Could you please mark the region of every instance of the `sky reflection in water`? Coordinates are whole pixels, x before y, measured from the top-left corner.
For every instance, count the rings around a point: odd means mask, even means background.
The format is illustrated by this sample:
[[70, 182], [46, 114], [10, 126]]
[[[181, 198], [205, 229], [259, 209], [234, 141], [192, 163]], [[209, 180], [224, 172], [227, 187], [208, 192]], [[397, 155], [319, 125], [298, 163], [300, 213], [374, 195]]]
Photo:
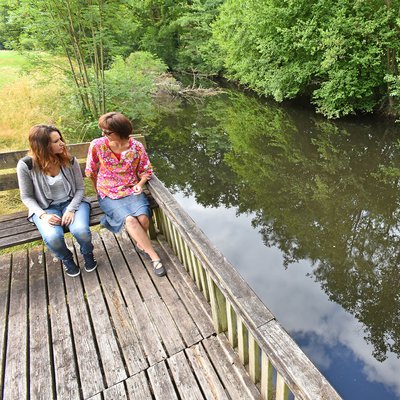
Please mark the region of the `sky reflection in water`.
[[310, 358], [324, 374], [345, 399], [379, 400], [400, 398], [400, 361], [393, 353], [381, 364], [372, 355], [372, 347], [363, 340], [363, 329], [359, 322], [351, 315], [345, 312], [338, 304], [331, 302], [310, 275], [312, 268], [311, 263], [306, 260], [290, 265], [287, 269], [283, 268], [283, 258], [279, 249], [266, 247], [262, 242], [259, 234], [251, 225], [252, 215], [236, 215], [236, 209], [223, 207], [213, 208], [206, 208], [198, 204], [192, 196], [185, 196], [179, 192], [173, 196], [229, 260]]
[[157, 127], [148, 138], [148, 148], [158, 176], [175, 194], [182, 205], [229, 259], [250, 285], [323, 372], [345, 399], [400, 399], [400, 363], [396, 355], [400, 355], [400, 250], [399, 245], [400, 213], [400, 156], [399, 127], [362, 121], [334, 124], [303, 110], [290, 109], [267, 104], [238, 92], [232, 92], [200, 103], [188, 104], [161, 118]]

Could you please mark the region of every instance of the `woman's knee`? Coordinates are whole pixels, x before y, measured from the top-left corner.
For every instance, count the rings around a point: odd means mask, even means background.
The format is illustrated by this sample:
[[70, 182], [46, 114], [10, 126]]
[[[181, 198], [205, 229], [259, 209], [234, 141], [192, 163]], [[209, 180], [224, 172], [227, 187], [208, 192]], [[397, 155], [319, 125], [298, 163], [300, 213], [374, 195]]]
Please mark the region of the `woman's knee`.
[[141, 226], [146, 230], [148, 230], [149, 226], [149, 219], [147, 215], [143, 214], [139, 216], [138, 215], [138, 220]]
[[55, 233], [43, 235], [42, 238], [46, 245], [53, 249], [60, 249], [65, 247], [66, 246], [64, 236], [64, 234], [60, 232], [53, 232]]
[[136, 228], [141, 225], [140, 224], [137, 218], [133, 216], [127, 216], [125, 220], [125, 225], [128, 227], [132, 228]]
[[149, 223], [149, 218], [146, 214], [142, 214], [137, 217], [140, 222], [143, 223]]
[[91, 240], [91, 232], [88, 224], [75, 224], [70, 226], [70, 231], [75, 238], [85, 240]]

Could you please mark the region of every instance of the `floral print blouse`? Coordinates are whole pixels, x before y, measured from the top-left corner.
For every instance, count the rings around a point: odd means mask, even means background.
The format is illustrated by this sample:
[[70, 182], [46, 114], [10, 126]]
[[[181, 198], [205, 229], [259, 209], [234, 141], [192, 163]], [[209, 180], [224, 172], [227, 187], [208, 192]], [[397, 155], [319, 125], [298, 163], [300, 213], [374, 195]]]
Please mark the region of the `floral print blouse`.
[[133, 194], [133, 186], [139, 182], [143, 175], [147, 175], [149, 180], [154, 172], [148, 156], [142, 143], [130, 137], [129, 148], [121, 153], [119, 159], [109, 146], [109, 142], [107, 137], [102, 137], [92, 141], [89, 147], [85, 172], [85, 176], [97, 178], [97, 192], [101, 198], [108, 197], [112, 199], [118, 199]]

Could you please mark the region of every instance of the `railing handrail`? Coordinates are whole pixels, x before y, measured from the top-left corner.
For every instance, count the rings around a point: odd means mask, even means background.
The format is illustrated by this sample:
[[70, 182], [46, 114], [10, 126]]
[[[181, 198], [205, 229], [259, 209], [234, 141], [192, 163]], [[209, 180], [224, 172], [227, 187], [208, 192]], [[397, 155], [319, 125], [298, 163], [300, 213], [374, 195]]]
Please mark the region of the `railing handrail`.
[[[155, 176], [149, 183], [150, 192], [158, 204], [160, 210], [166, 215], [185, 243], [200, 261], [209, 276], [243, 323], [251, 336], [273, 365], [297, 399], [317, 400], [322, 399], [333, 400], [341, 398], [330, 384], [276, 320], [272, 314], [235, 269], [183, 209], [160, 181]], [[212, 315], [218, 331], [226, 331], [226, 322], [223, 318], [218, 321], [218, 316]]]

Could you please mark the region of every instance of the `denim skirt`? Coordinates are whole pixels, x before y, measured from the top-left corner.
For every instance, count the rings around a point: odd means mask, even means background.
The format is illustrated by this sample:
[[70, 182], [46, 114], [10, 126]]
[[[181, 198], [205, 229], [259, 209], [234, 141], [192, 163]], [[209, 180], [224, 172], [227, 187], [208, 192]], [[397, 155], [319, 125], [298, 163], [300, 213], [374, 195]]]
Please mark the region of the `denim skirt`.
[[98, 198], [100, 207], [103, 211], [105, 215], [101, 220], [100, 223], [109, 230], [114, 233], [120, 232], [123, 227], [128, 216], [132, 216], [147, 215], [150, 220], [152, 215], [148, 198], [144, 193], [137, 195], [131, 195], [117, 199], [112, 199], [108, 197], [102, 198]]

